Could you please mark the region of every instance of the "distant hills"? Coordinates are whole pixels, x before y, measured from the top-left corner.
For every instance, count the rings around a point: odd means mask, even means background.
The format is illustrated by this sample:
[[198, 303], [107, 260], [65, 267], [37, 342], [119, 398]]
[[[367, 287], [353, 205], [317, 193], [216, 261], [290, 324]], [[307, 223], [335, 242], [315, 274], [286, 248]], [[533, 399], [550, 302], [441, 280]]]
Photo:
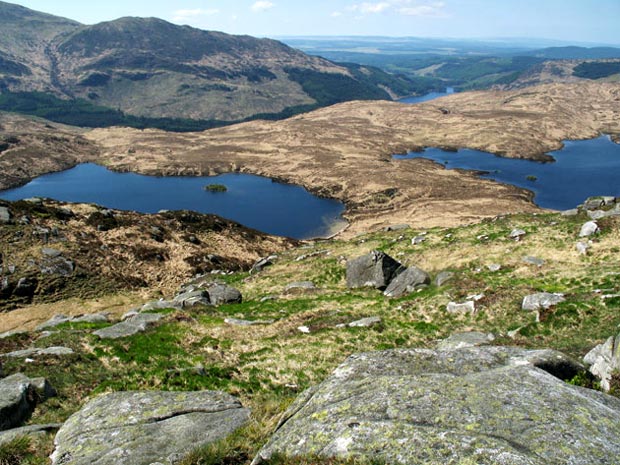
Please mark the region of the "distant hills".
[[38, 115], [61, 122], [86, 126], [105, 126], [121, 124], [137, 127], [158, 127], [175, 130], [201, 129], [256, 118], [278, 118], [343, 101], [361, 99], [388, 99], [430, 90], [434, 87], [426, 79], [397, 76], [369, 66], [338, 64], [319, 57], [307, 55], [278, 41], [199, 30], [188, 26], [178, 26], [156, 18], [125, 18], [89, 26], [8, 3], [0, 2], [0, 97], [0, 109]]
[[620, 48], [612, 47], [591, 47], [591, 48], [575, 46], [566, 46], [562, 47], [552, 47], [526, 52], [520, 52], [519, 55], [524, 56], [532, 56], [540, 58], [556, 60], [564, 60], [568, 59], [572, 60], [605, 59], [609, 59], [620, 58]]

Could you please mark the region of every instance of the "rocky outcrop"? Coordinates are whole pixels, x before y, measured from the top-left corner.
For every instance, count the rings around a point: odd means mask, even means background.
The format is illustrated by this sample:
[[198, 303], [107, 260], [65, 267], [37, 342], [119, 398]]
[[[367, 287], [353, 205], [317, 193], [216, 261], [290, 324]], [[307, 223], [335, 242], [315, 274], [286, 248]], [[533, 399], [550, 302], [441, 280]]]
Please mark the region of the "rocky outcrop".
[[522, 310], [536, 311], [543, 309], [547, 309], [560, 303], [565, 301], [564, 295], [560, 293], [550, 293], [545, 292], [529, 295], [524, 297], [522, 303]]
[[580, 365], [556, 351], [530, 351], [517, 348], [495, 347], [471, 347], [454, 350], [403, 349], [353, 355], [325, 381], [301, 395], [288, 410], [271, 439], [260, 451], [253, 464], [264, 463], [274, 455], [289, 456], [359, 457], [380, 462], [410, 464], [425, 463], [468, 463], [518, 465], [570, 465], [615, 464], [620, 456], [620, 400], [596, 391], [569, 385], [551, 374], [571, 376], [580, 370]]
[[53, 465], [115, 465], [122, 464], [141, 465], [177, 463], [192, 450], [225, 437], [243, 425], [249, 419], [249, 410], [244, 408], [238, 400], [228, 394], [215, 391], [194, 392], [120, 392], [103, 395], [91, 401], [66, 421], [55, 437], [55, 449], [51, 457]]
[[373, 287], [381, 290], [385, 290], [393, 279], [404, 270], [404, 267], [397, 261], [385, 253], [378, 251], [373, 251], [368, 254], [351, 260], [347, 262], [346, 271], [346, 281], [349, 288]]
[[419, 268], [413, 266], [408, 268], [393, 279], [384, 292], [384, 296], [398, 298], [410, 293], [419, 288], [427, 285], [431, 282], [429, 274]]

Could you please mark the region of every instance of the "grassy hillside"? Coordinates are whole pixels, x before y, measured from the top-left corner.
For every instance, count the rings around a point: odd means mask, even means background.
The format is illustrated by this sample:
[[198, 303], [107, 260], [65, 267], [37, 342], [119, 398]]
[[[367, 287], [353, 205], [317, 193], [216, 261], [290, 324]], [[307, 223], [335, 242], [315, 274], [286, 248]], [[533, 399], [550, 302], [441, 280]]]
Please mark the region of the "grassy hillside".
[[[580, 228], [587, 216], [566, 217], [555, 214], [506, 216], [460, 228], [377, 232], [346, 241], [335, 240], [309, 243], [281, 253], [273, 265], [258, 273], [239, 272], [218, 278], [242, 290], [244, 303], [186, 310], [159, 310], [166, 317], [146, 333], [115, 341], [101, 341], [90, 333], [108, 323], [66, 323], [41, 340], [32, 331], [0, 340], [1, 353], [26, 347], [69, 346], [76, 355], [41, 359], [28, 364], [14, 358], [4, 363], [5, 373], [23, 371], [29, 376], [47, 376], [61, 395], [39, 406], [31, 423], [63, 421], [91, 397], [109, 391], [139, 389], [187, 390], [220, 389], [238, 396], [253, 410], [253, 422], [227, 441], [197, 452], [183, 464], [247, 464], [272, 431], [281, 413], [300, 392], [322, 380], [351, 353], [399, 347], [428, 347], [455, 332], [473, 330], [495, 333], [495, 343], [535, 348], [551, 347], [578, 358], [614, 332], [620, 323], [620, 277], [617, 272], [617, 255], [620, 250], [620, 222], [617, 218], [600, 220], [601, 233], [593, 238], [588, 256], [579, 255], [575, 249]], [[434, 279], [441, 271], [452, 271], [454, 277], [441, 287], [434, 284], [400, 299], [389, 299], [375, 289], [347, 289], [345, 282], [346, 261], [373, 250], [382, 250], [407, 265], [415, 265], [429, 272]], [[521, 310], [523, 296], [540, 291], [565, 293], [566, 301], [539, 314]], [[461, 302], [477, 294], [475, 314], [449, 314], [445, 307], [450, 301]], [[28, 454], [32, 463], [42, 463], [52, 444], [49, 437]], [[377, 316], [382, 322], [368, 328], [346, 326], [355, 320]], [[286, 291], [286, 285], [298, 281], [312, 281], [317, 289]], [[227, 317], [262, 322], [255, 326], [238, 326], [226, 323]], [[517, 226], [527, 233], [518, 243], [507, 236]], [[545, 260], [541, 267], [524, 262], [525, 255]], [[61, 313], [64, 305], [58, 304], [47, 311]], [[413, 246], [412, 238], [424, 237], [423, 241]], [[591, 383], [583, 378], [574, 382]]]

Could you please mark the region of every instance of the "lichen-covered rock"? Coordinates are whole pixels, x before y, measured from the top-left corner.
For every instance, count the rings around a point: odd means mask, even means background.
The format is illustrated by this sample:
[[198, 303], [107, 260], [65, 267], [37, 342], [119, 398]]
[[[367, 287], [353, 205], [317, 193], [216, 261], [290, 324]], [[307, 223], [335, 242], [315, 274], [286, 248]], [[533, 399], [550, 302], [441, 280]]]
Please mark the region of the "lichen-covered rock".
[[225, 284], [214, 283], [207, 288], [209, 300], [210, 304], [216, 306], [225, 304], [242, 303], [242, 296], [241, 292], [237, 289], [233, 287], [229, 286]]
[[524, 297], [522, 303], [522, 309], [525, 310], [534, 311], [542, 309], [547, 309], [557, 304], [565, 301], [564, 295], [560, 293], [550, 293], [544, 292], [529, 295]]
[[404, 349], [353, 355], [324, 382], [301, 395], [287, 411], [274, 434], [252, 463], [263, 463], [275, 454], [290, 456], [358, 457], [394, 464], [452, 464], [471, 463], [489, 465], [613, 465], [620, 459], [620, 399], [563, 382], [537, 366], [557, 367], [554, 361], [568, 359], [555, 351], [529, 351], [517, 348], [497, 347], [472, 347], [453, 350]]
[[226, 437], [245, 423], [249, 417], [249, 410], [244, 408], [238, 400], [226, 393], [214, 391], [194, 392], [120, 392], [103, 395], [91, 401], [66, 421], [55, 437], [55, 450], [51, 457], [53, 465], [116, 465], [120, 464], [135, 465], [148, 465], [157, 462], [167, 465], [177, 463], [194, 449]]
[[600, 380], [601, 387], [606, 391], [610, 390], [611, 386], [610, 382], [613, 374], [620, 372], [620, 333], [617, 336], [608, 338], [606, 342], [595, 347], [584, 357], [584, 361], [589, 367], [589, 371]]
[[378, 251], [373, 251], [368, 254], [351, 260], [347, 262], [346, 271], [346, 280], [348, 288], [373, 287], [377, 289], [384, 290], [396, 276], [404, 270], [404, 267], [397, 261], [385, 253]]
[[429, 274], [417, 267], [411, 266], [396, 276], [389, 284], [384, 292], [384, 296], [398, 298], [412, 292], [416, 289], [422, 286], [430, 284], [430, 278]]
[[134, 335], [138, 333], [143, 332], [151, 325], [162, 319], [165, 315], [149, 313], [139, 313], [121, 322], [94, 332], [92, 333], [102, 339], [117, 339]]
[[209, 293], [205, 290], [201, 289], [199, 290], [190, 290], [179, 294], [173, 299], [172, 303], [174, 307], [179, 308], [186, 308], [193, 307], [197, 305], [201, 305], [206, 306], [210, 305]]
[[23, 422], [29, 418], [36, 406], [37, 398], [34, 387], [27, 376], [21, 373], [17, 373], [0, 380], [0, 431], [9, 429], [20, 426]]
[[490, 333], [473, 332], [465, 332], [455, 333], [438, 343], [437, 348], [441, 350], [453, 350], [484, 345], [488, 345], [495, 340], [495, 336]]

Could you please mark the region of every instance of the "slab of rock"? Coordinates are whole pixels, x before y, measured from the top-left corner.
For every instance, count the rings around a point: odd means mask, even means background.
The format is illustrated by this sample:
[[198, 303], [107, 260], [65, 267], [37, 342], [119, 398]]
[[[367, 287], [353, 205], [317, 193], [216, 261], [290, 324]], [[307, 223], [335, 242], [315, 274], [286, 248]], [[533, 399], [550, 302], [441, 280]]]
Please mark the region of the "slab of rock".
[[189, 308], [198, 305], [208, 306], [210, 303], [209, 294], [207, 290], [193, 290], [176, 295], [172, 302], [175, 308]]
[[529, 295], [524, 297], [522, 303], [522, 310], [534, 311], [542, 309], [547, 309], [557, 304], [565, 301], [564, 295], [560, 293], [550, 293], [545, 292]]
[[576, 209], [571, 209], [562, 211], [561, 214], [561, 215], [566, 217], [575, 216], [579, 214], [579, 210], [575, 208]]
[[431, 280], [429, 274], [417, 267], [411, 266], [396, 276], [389, 284], [384, 292], [384, 296], [397, 298], [406, 295], [423, 286], [430, 284]]
[[19, 437], [25, 436], [32, 437], [38, 437], [58, 431], [62, 425], [62, 423], [55, 423], [53, 424], [48, 424], [32, 425], [16, 428], [15, 428], [0, 432], [0, 446], [8, 443]]
[[589, 248], [590, 250], [590, 245], [586, 242], [577, 242], [576, 247], [576, 249], [579, 255], [587, 255]]
[[6, 224], [10, 222], [11, 220], [11, 214], [7, 207], [0, 206], [0, 224]]
[[250, 274], [253, 274], [261, 271], [265, 268], [273, 265], [275, 259], [277, 259], [277, 255], [272, 255], [267, 257], [261, 258], [255, 262], [251, 269], [250, 270]]
[[447, 305], [446, 309], [449, 313], [458, 314], [462, 314], [469, 313], [473, 314], [476, 312], [475, 303], [473, 300], [469, 300], [462, 303], [450, 302]]
[[545, 260], [537, 257], [531, 256], [524, 256], [522, 259], [523, 262], [529, 264], [534, 265], [538, 267], [542, 267], [545, 263]]
[[411, 239], [411, 244], [414, 245], [418, 245], [426, 241], [426, 236], [417, 236]]
[[496, 263], [492, 263], [494, 264], [489, 264], [487, 265], [487, 269], [491, 272], [497, 272], [501, 270], [501, 265]]
[[315, 284], [310, 281], [303, 281], [299, 282], [294, 282], [289, 284], [285, 286], [284, 291], [286, 293], [296, 292], [301, 291], [315, 290], [316, 288]]
[[219, 306], [220, 305], [225, 304], [242, 303], [242, 295], [240, 291], [233, 287], [224, 284], [220, 284], [216, 283], [208, 287], [207, 289], [209, 301], [211, 305]]
[[538, 361], [566, 357], [554, 351], [528, 351], [516, 348], [496, 347], [475, 347], [444, 351], [405, 349], [353, 355], [321, 384], [303, 393], [286, 412], [275, 433], [254, 459], [253, 465], [262, 464], [276, 454], [287, 457], [317, 455], [324, 457], [354, 457], [382, 463], [398, 464], [575, 465], [615, 465], [620, 455], [620, 399], [595, 391], [569, 385], [537, 366]]
[[62, 255], [62, 252], [56, 249], [52, 248], [45, 247], [41, 249], [42, 256], [43, 255], [47, 257], [54, 258], [58, 257]]
[[620, 373], [620, 333], [617, 336], [608, 338], [606, 342], [595, 347], [584, 357], [584, 361], [589, 367], [589, 371], [600, 380], [601, 387], [606, 391], [609, 391], [611, 387], [610, 383], [613, 372]]
[[227, 324], [235, 326], [249, 326], [266, 325], [273, 324], [275, 320], [246, 320], [234, 318], [227, 318], [223, 321]]
[[93, 334], [102, 339], [117, 339], [134, 335], [145, 331], [150, 326], [162, 319], [165, 315], [149, 313], [140, 313], [119, 323], [93, 332]]
[[30, 417], [36, 406], [37, 398], [34, 387], [27, 376], [20, 373], [19, 373], [0, 379], [0, 431], [2, 431], [20, 426]]
[[522, 229], [517, 228], [512, 230], [508, 237], [516, 241], [520, 241], [526, 234], [526, 233], [527, 232]]
[[167, 309], [175, 307], [172, 302], [162, 299], [159, 300], [148, 302], [143, 305], [140, 309], [141, 312], [147, 312], [155, 310]]
[[55, 315], [47, 321], [39, 325], [34, 329], [37, 331], [42, 331], [46, 329], [52, 328], [71, 321], [73, 318], [62, 314]]
[[71, 349], [66, 347], [53, 346], [55, 347], [43, 348], [33, 348], [20, 350], [4, 354], [0, 354], [0, 357], [15, 358], [30, 358], [36, 356], [64, 356], [73, 354], [75, 352]]
[[68, 419], [58, 432], [55, 439], [55, 449], [51, 457], [53, 465], [115, 465], [119, 464], [148, 465], [155, 463], [169, 464], [178, 463], [194, 449], [224, 438], [245, 424], [249, 418], [249, 410], [244, 408], [238, 400], [226, 393], [214, 391], [186, 392], [155, 392], [120, 392], [103, 395], [91, 401]]
[[599, 231], [599, 227], [595, 221], [589, 221], [584, 224], [581, 229], [579, 235], [581, 237], [588, 237], [593, 235]]
[[346, 281], [349, 288], [373, 287], [377, 289], [384, 290], [397, 275], [404, 271], [404, 267], [397, 261], [385, 253], [378, 251], [373, 251], [368, 254], [348, 261], [346, 267]]
[[435, 284], [438, 288], [442, 286], [454, 278], [455, 274], [453, 272], [447, 271], [443, 271], [439, 273], [435, 279]]
[[394, 224], [396, 225], [391, 225], [384, 228], [384, 231], [388, 232], [393, 231], [400, 231], [410, 229], [410, 225], [408, 224]]
[[438, 350], [455, 350], [470, 347], [474, 347], [489, 344], [495, 340], [495, 336], [491, 333], [471, 332], [462, 332], [453, 334], [447, 338], [439, 342], [437, 346]]
[[373, 316], [375, 317], [369, 317], [354, 321], [347, 324], [348, 327], [355, 328], [355, 327], [362, 328], [366, 328], [374, 326], [381, 323], [381, 318], [379, 317]]

